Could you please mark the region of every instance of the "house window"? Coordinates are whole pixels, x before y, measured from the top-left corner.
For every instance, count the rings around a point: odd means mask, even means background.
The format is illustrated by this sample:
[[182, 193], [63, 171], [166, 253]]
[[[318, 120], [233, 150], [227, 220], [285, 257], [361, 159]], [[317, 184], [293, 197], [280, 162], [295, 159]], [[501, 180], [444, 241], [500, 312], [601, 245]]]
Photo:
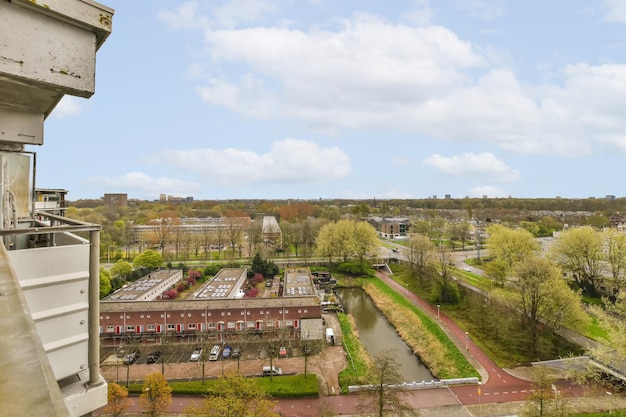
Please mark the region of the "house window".
[[164, 318], [165, 316], [165, 314], [163, 313], [161, 313], [161, 318]]
[[240, 315], [244, 315], [244, 311], [242, 311], [241, 310]]
[[227, 315], [230, 316], [231, 314], [230, 310], [229, 312], [228, 310]]
[[144, 318], [144, 314], [141, 314], [140, 317], [143, 318]]
[[167, 324], [167, 330], [170, 331], [174, 331], [175, 329], [175, 325], [173, 324]]
[[298, 309], [298, 313], [302, 313], [302, 310], [300, 309]]
[[215, 329], [216, 326], [215, 323], [209, 323], [208, 325], [209, 329]]
[[106, 327], [106, 332], [109, 333], [114, 332], [115, 329], [114, 326], [110, 326], [110, 325]]
[[120, 315], [120, 319], [124, 319], [124, 315]]
[[167, 316], [168, 318], [171, 317], [170, 313], [167, 313]]
[[304, 313], [307, 313], [307, 309], [304, 309]]
[[108, 315], [106, 315], [106, 319], [110, 319], [110, 316]]
[[147, 318], [150, 318], [152, 316], [149, 314], [147, 314]]
[[126, 327], [126, 331], [129, 332], [135, 332], [135, 326], [133, 325], [129, 325], [127, 326]]
[[189, 323], [188, 326], [189, 329], [196, 329], [196, 324], [194, 323]]
[[188, 317], [191, 317], [191, 313], [188, 313]]
[[224, 316], [225, 314], [225, 312], [221, 312], [221, 316]]
[[235, 322], [228, 322], [227, 324], [227, 328], [230, 329], [234, 329], [235, 327]]
[[263, 309], [262, 311], [261, 309], [260, 314], [263, 315], [264, 313]]
[[153, 324], [148, 324], [146, 327], [147, 331], [154, 331], [156, 326]]
[[184, 313], [181, 313], [181, 317], [184, 317]]
[[103, 318], [103, 317], [101, 314], [99, 318], [100, 318], [101, 321]]

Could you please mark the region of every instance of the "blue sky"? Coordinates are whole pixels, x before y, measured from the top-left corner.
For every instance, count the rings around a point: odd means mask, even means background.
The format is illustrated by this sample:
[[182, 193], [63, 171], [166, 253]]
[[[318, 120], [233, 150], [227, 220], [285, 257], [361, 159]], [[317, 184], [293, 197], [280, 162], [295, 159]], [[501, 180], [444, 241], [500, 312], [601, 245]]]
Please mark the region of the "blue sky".
[[622, 195], [626, 144], [626, 2], [619, 0], [419, 0], [415, 1], [259, 0], [204, 1], [191, 2], [110, 0], [101, 2], [114, 9], [113, 32], [97, 54], [96, 93], [91, 99], [65, 97], [45, 123], [44, 147], [37, 147], [38, 188], [67, 188], [70, 199], [99, 198], [105, 193], [127, 193], [129, 198], [156, 199], [161, 193], [205, 199], [425, 198], [434, 195], [536, 198]]

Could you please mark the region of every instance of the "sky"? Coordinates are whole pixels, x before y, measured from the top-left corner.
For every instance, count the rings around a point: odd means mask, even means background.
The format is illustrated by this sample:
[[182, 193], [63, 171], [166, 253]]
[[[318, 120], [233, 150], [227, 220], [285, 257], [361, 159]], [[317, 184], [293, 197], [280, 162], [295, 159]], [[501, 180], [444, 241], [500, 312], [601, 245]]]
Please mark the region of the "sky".
[[586, 198], [623, 195], [626, 149], [626, 2], [622, 0], [353, 0], [273, 0], [149, 1], [105, 0], [100, 2], [114, 9], [112, 33], [97, 53], [96, 92], [90, 99], [65, 97], [45, 122], [44, 146], [28, 149], [37, 152], [37, 188], [66, 188], [70, 200], [100, 198], [106, 193], [127, 193], [129, 198], [152, 200], [163, 194], [197, 199], [402, 199], [442, 197]]

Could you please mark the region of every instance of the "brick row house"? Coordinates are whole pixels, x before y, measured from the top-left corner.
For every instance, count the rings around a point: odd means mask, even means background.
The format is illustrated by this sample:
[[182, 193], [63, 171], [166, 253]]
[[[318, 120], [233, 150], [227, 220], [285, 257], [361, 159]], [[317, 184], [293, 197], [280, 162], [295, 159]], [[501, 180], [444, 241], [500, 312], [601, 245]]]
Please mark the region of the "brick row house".
[[302, 336], [301, 328], [314, 329], [321, 334], [322, 322], [322, 312], [318, 296], [307, 296], [303, 297], [225, 299], [213, 300], [198, 300], [134, 302], [102, 302], [100, 308], [100, 330], [102, 344], [115, 344], [124, 338], [141, 339], [142, 341], [160, 343], [163, 336], [172, 337], [181, 342], [195, 342], [202, 338], [223, 341], [235, 338], [243, 331], [250, 331], [261, 336], [280, 333], [281, 337], [298, 338]]

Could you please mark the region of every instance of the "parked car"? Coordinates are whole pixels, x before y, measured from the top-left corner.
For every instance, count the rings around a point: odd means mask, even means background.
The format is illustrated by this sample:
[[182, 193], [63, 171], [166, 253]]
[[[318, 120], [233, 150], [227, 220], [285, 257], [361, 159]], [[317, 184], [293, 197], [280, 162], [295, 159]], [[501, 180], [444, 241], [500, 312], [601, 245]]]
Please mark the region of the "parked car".
[[211, 361], [215, 361], [219, 359], [219, 356], [221, 349], [219, 345], [214, 345], [216, 346], [213, 346], [210, 352], [209, 359]]
[[265, 286], [267, 287], [271, 287], [272, 285], [272, 281], [268, 280], [267, 282], [266, 280]]
[[234, 348], [232, 351], [231, 356], [233, 358], [239, 358], [240, 356], [240, 350], [238, 348]]
[[280, 375], [282, 375], [282, 371], [281, 368], [274, 366], [264, 366], [263, 369], [263, 376]]
[[198, 361], [201, 357], [203, 350], [201, 347], [196, 347], [192, 353], [190, 357], [190, 361]]
[[225, 346], [222, 355], [224, 359], [226, 359], [230, 357], [231, 351], [231, 346], [227, 346], [229, 345]]
[[286, 358], [287, 356], [287, 348], [285, 347], [280, 347], [279, 350], [279, 358]]
[[124, 358], [124, 365], [128, 365], [132, 364], [136, 362], [140, 356], [140, 354], [139, 350], [134, 350], [130, 353], [125, 355]]
[[161, 358], [162, 354], [162, 352], [160, 351], [155, 351], [151, 353], [150, 353], [147, 358], [147, 361], [146, 361], [148, 364], [157, 363], [160, 358]]

